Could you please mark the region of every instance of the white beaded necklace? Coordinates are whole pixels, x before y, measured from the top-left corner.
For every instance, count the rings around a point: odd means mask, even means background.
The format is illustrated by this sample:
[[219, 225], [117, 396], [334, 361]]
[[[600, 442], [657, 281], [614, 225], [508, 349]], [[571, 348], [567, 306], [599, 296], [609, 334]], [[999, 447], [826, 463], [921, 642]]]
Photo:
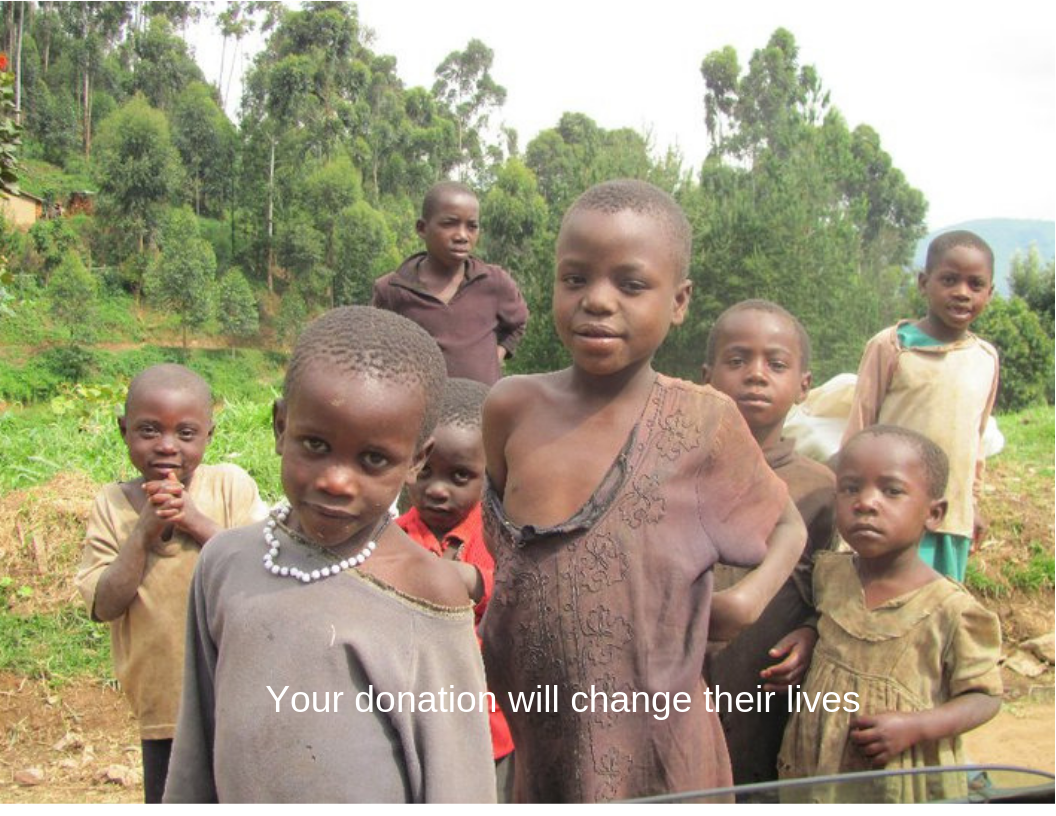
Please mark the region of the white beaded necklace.
[[275, 561], [279, 554], [280, 544], [274, 534], [275, 527], [285, 521], [291, 510], [290, 504], [283, 503], [274, 508], [264, 528], [263, 536], [268, 549], [263, 558], [264, 568], [272, 574], [292, 578], [308, 583], [326, 578], [355, 566], [361, 565], [373, 554], [377, 547], [377, 539], [388, 524], [389, 517], [386, 513], [369, 542], [355, 555], [326, 567], [305, 571], [295, 567], [280, 566]]

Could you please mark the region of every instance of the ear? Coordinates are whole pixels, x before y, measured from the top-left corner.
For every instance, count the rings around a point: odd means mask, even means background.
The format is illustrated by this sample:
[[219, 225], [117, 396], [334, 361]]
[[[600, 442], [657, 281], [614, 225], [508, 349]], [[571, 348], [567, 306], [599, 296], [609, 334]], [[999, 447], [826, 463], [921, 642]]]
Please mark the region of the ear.
[[434, 445], [434, 439], [431, 435], [422, 445], [415, 454], [411, 465], [405, 477], [406, 484], [413, 484], [417, 477], [420, 471], [427, 461], [432, 452]]
[[925, 523], [925, 528], [930, 532], [936, 532], [946, 516], [948, 507], [948, 502], [945, 498], [931, 501], [928, 511], [928, 516]]
[[207, 445], [210, 444], [213, 438], [215, 429], [215, 423], [211, 423], [208, 432], [206, 442]]
[[275, 453], [282, 456], [282, 442], [286, 427], [287, 404], [285, 400], [280, 398], [275, 400], [273, 404], [272, 415], [272, 423], [273, 433], [275, 440]]
[[671, 325], [681, 325], [685, 318], [690, 301], [693, 287], [693, 282], [687, 278], [678, 284], [674, 297], [674, 308], [672, 316]]
[[918, 274], [917, 284], [918, 286], [918, 290], [922, 295], [925, 294], [925, 289], [929, 276], [927, 272], [923, 271]]
[[415, 229], [417, 234], [420, 238], [424, 239], [426, 226], [426, 220], [419, 218], [416, 222]]
[[122, 438], [125, 438], [127, 433], [127, 422], [125, 416], [118, 416], [117, 419], [117, 424]]
[[808, 395], [812, 384], [812, 372], [807, 370], [802, 376], [799, 385], [799, 389], [795, 401], [796, 404], [802, 403]]
[[710, 376], [711, 370], [710, 366], [706, 363], [701, 365], [701, 384], [710, 384]]

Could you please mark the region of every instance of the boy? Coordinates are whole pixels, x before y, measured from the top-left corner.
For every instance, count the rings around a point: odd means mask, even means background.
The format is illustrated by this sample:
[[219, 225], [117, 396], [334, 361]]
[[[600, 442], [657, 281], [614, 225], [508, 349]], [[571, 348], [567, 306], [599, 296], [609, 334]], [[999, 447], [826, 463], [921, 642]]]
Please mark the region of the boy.
[[267, 522], [223, 533], [203, 551], [192, 584], [184, 691], [165, 800], [176, 802], [495, 802], [495, 781], [483, 701], [486, 697], [467, 584], [453, 566], [424, 551], [390, 521], [388, 510], [403, 484], [427, 459], [445, 376], [442, 354], [426, 332], [404, 318], [363, 306], [331, 310], [308, 326], [297, 342], [272, 418], [286, 501]]
[[449, 376], [472, 379], [490, 385], [500, 378], [502, 362], [512, 356], [524, 333], [528, 317], [527, 306], [513, 278], [500, 267], [484, 263], [471, 254], [479, 237], [479, 204], [476, 196], [467, 186], [453, 182], [441, 182], [430, 189], [424, 199], [416, 230], [425, 245], [425, 252], [412, 255], [394, 272], [384, 275], [374, 283], [372, 306], [396, 312], [421, 325], [438, 343], [444, 355]]
[[993, 252], [975, 233], [957, 230], [937, 236], [928, 247], [925, 269], [917, 282], [928, 304], [926, 317], [916, 322], [905, 320], [877, 334], [868, 342], [860, 365], [852, 409], [844, 436], [845, 442], [863, 428], [883, 422], [916, 430], [940, 445], [950, 459], [949, 509], [941, 528], [926, 535], [920, 546], [921, 557], [938, 572], [964, 582], [970, 547], [981, 540], [986, 524], [975, 503], [984, 471], [982, 436], [995, 402], [999, 377], [998, 355], [993, 346], [968, 331], [972, 323], [984, 311], [993, 294]]
[[573, 358], [571, 367], [560, 372], [504, 379], [495, 385], [484, 406], [484, 436], [489, 486], [484, 499], [485, 536], [496, 563], [495, 592], [481, 628], [489, 680], [504, 702], [547, 691], [548, 699], [507, 714], [517, 749], [515, 795], [518, 801], [601, 801], [722, 786], [731, 782], [721, 728], [704, 692], [702, 673], [712, 599], [712, 566], [719, 560], [739, 565], [762, 564], [750, 577], [715, 601], [716, 614], [733, 629], [752, 622], [791, 571], [803, 547], [805, 530], [782, 482], [770, 470], [732, 402], [715, 390], [657, 375], [650, 362], [671, 326], [683, 322], [690, 297], [691, 232], [684, 214], [669, 195], [644, 182], [626, 180], [600, 184], [584, 193], [565, 215], [559, 235], [553, 311], [557, 332]]
[[[481, 517], [481, 505], [485, 468], [480, 413], [489, 388], [475, 381], [459, 378], [447, 380], [430, 456], [415, 478], [407, 483], [412, 508], [397, 520], [397, 524], [415, 541], [438, 557], [454, 561], [467, 569], [475, 589], [471, 596], [476, 600], [475, 617], [479, 624], [492, 594], [494, 562], [485, 545]], [[500, 802], [508, 802], [512, 793], [512, 740], [502, 709], [494, 708], [489, 715]]]
[[84, 556], [75, 582], [94, 620], [111, 622], [113, 668], [140, 724], [143, 755], [145, 801], [160, 803], [175, 727], [182, 678], [187, 595], [192, 573], [201, 546], [219, 530], [264, 518], [267, 512], [252, 478], [236, 465], [200, 465], [214, 431], [210, 387], [198, 375], [180, 365], [166, 364], [148, 368], [132, 379], [118, 426], [140, 478], [127, 482], [109, 484], [97, 495], [88, 521]]
[[[772, 469], [785, 482], [808, 530], [807, 545], [791, 578], [781, 587], [758, 621], [709, 658], [707, 676], [712, 689], [754, 695], [765, 681], [764, 690], [783, 690], [800, 680], [808, 665], [816, 631], [804, 625], [813, 623], [811, 577], [814, 552], [830, 549], [834, 532], [835, 480], [830, 469], [795, 452], [793, 440], [782, 438], [783, 423], [789, 410], [807, 396], [811, 382], [809, 338], [801, 323], [781, 306], [764, 300], [749, 300], [734, 305], [720, 315], [708, 336], [702, 380], [733, 399]], [[754, 706], [746, 712], [730, 706], [720, 711], [736, 785], [776, 780], [777, 758], [787, 716], [783, 695], [767, 707]], [[746, 570], [719, 564], [715, 569], [716, 592], [733, 585]]]

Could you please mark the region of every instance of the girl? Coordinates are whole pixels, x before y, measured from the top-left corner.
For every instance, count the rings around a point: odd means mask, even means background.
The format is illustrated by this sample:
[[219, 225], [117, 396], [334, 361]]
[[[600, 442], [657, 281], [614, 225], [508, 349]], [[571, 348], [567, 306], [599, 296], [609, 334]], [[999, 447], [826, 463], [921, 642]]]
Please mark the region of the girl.
[[[877, 425], [862, 431], [844, 446], [837, 465], [837, 528], [854, 553], [818, 553], [814, 574], [816, 606], [820, 615], [818, 640], [804, 688], [791, 699], [794, 712], [785, 733], [779, 764], [781, 778], [805, 777], [880, 768], [895, 769], [964, 764], [959, 736], [991, 719], [998, 712], [1002, 690], [997, 661], [1001, 651], [998, 617], [982, 608], [958, 583], [945, 578], [921, 560], [916, 549], [924, 531], [936, 529], [943, 521], [948, 463], [943, 451], [923, 435], [900, 427]], [[966, 795], [965, 774], [897, 775], [863, 787], [829, 786], [808, 789], [810, 799], [897, 802], [933, 801]], [[818, 703], [833, 691], [841, 701], [831, 712]]]

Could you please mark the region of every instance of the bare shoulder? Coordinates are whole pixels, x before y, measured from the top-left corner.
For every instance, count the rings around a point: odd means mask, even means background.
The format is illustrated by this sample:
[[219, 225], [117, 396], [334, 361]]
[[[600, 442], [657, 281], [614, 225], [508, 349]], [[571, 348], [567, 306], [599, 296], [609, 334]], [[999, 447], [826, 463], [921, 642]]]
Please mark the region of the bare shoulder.
[[484, 405], [485, 418], [490, 415], [493, 419], [500, 419], [516, 415], [527, 408], [530, 403], [536, 401], [545, 391], [545, 382], [550, 375], [542, 374], [518, 375], [503, 377], [491, 387]]
[[364, 568], [375, 577], [402, 593], [433, 605], [445, 607], [464, 607], [471, 604], [466, 578], [453, 563], [439, 558], [414, 542], [397, 525], [390, 525], [377, 552]]

